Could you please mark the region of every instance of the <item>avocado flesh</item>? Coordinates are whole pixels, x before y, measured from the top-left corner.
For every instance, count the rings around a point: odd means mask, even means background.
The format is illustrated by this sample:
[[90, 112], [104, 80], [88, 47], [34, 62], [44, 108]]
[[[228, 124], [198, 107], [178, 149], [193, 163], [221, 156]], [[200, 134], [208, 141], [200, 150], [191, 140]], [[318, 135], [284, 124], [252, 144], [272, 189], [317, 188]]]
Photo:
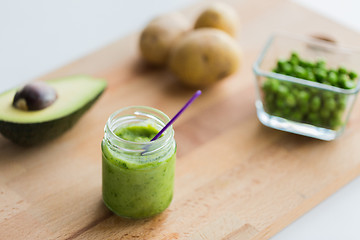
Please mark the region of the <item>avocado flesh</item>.
[[51, 105], [44, 109], [36, 111], [25, 111], [17, 109], [11, 105], [17, 89], [10, 90], [0, 95], [0, 132], [7, 138], [20, 145], [35, 145], [56, 138], [74, 125], [81, 116], [89, 109], [102, 93], [105, 89], [107, 84], [106, 81], [85, 76], [77, 76], [45, 81], [57, 91], [58, 99]]

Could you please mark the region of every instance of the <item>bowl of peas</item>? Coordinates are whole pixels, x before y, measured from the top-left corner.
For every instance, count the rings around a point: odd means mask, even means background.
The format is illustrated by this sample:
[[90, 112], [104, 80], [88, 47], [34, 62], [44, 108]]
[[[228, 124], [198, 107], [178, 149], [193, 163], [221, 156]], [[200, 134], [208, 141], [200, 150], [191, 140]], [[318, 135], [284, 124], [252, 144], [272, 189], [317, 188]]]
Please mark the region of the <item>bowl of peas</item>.
[[253, 66], [257, 89], [256, 105], [258, 118], [264, 125], [272, 128], [306, 136], [330, 141], [340, 136], [344, 130], [360, 88], [358, 74], [360, 70], [360, 53], [333, 43], [328, 42], [310, 37], [281, 34], [276, 34], [270, 37], [260, 55]]

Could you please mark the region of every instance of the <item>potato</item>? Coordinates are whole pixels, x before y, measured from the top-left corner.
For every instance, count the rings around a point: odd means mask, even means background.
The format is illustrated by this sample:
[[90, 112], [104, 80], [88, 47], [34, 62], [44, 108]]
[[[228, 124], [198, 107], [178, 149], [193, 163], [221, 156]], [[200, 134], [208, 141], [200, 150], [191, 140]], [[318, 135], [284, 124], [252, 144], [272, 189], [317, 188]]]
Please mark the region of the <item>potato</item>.
[[172, 50], [169, 63], [170, 69], [180, 80], [181, 82], [190, 87], [204, 87], [213, 84], [218, 81], [235, 72], [239, 67], [241, 59], [241, 52], [239, 47], [235, 40], [222, 31], [211, 28], [203, 28], [191, 32], [187, 34], [178, 41], [177, 41]]
[[171, 46], [172, 46], [177, 39], [183, 34], [191, 28], [191, 24], [184, 17], [178, 13], [172, 13], [157, 17], [151, 21], [141, 33], [139, 43], [140, 51], [144, 59], [149, 63], [153, 65], [161, 66], [166, 64]]
[[232, 36], [235, 36], [238, 28], [239, 28], [240, 22], [238, 15], [234, 9], [230, 6], [224, 3], [218, 2], [211, 5], [203, 11], [197, 19], [194, 28], [202, 28], [206, 27], [215, 28], [226, 32]]

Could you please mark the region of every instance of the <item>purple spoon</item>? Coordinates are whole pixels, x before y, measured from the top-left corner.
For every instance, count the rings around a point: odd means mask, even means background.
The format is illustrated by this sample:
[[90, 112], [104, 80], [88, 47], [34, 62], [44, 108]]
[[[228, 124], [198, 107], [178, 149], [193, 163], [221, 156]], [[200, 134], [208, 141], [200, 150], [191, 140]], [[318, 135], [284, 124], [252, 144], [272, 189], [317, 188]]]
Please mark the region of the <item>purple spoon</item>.
[[198, 90], [188, 101], [180, 110], [163, 128], [159, 131], [159, 133], [154, 136], [151, 140], [152, 141], [153, 141], [159, 138], [168, 127], [172, 125], [175, 120], [181, 115], [198, 96], [202, 94], [201, 90]]

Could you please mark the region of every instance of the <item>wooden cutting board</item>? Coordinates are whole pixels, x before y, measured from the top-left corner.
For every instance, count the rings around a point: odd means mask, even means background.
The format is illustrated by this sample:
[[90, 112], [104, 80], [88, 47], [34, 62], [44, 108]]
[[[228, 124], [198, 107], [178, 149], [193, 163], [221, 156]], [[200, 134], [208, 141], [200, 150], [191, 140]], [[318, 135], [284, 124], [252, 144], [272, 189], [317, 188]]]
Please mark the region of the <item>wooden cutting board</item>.
[[[103, 128], [108, 117], [114, 110], [131, 105], [147, 105], [160, 109], [172, 117], [194, 92], [180, 87], [173, 76], [165, 70], [147, 68], [138, 56], [137, 47], [138, 34], [133, 34], [73, 63], [43, 77], [45, 79], [74, 74], [83, 73], [105, 78], [108, 82], [108, 88], [102, 97], [74, 128], [59, 138], [44, 145], [32, 148], [18, 147], [0, 136], [0, 239], [229, 239], [266, 239], [273, 235], [360, 174], [360, 159], [357, 152], [360, 139], [360, 110], [357, 102], [344, 135], [336, 141], [326, 142], [278, 131], [262, 126], [257, 119], [254, 103], [255, 89], [251, 67], [269, 35], [278, 30], [302, 34], [328, 34], [343, 44], [354, 45], [360, 43], [360, 35], [291, 2], [283, 0], [242, 0], [232, 2], [242, 19], [242, 28], [238, 40], [244, 51], [244, 61], [238, 73], [204, 92], [175, 124], [176, 137], [178, 148], [174, 199], [170, 207], [163, 213], [151, 219], [133, 221], [120, 218], [111, 213], [103, 204], [101, 198], [101, 154], [100, 145], [103, 135]], [[200, 3], [183, 11], [193, 20], [205, 3]]]

